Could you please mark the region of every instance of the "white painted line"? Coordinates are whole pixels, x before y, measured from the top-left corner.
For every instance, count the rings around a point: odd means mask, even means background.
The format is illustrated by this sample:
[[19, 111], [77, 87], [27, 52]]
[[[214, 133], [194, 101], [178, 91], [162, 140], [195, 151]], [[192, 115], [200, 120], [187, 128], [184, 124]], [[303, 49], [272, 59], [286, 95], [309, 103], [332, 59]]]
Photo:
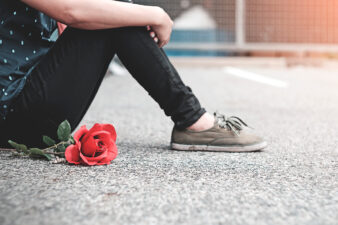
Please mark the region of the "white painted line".
[[264, 84], [273, 86], [281, 88], [285, 88], [289, 85], [286, 82], [279, 80], [271, 78], [255, 73], [237, 68], [233, 67], [224, 67], [223, 70], [225, 73], [239, 77], [249, 80]]

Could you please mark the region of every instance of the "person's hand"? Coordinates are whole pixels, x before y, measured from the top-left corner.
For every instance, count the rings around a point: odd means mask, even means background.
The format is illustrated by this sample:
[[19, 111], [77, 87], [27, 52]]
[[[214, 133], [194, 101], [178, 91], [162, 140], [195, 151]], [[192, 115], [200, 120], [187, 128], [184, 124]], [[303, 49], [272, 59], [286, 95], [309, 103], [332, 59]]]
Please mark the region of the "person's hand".
[[163, 9], [158, 7], [157, 18], [157, 22], [156, 24], [151, 26], [147, 26], [147, 29], [150, 33], [150, 35], [158, 45], [160, 48], [166, 45], [170, 40], [171, 32], [172, 32], [173, 22], [169, 16]]
[[149, 33], [151, 38], [152, 38], [157, 44], [159, 40], [155, 33], [151, 28], [149, 25], [145, 27], [147, 28], [147, 30]]

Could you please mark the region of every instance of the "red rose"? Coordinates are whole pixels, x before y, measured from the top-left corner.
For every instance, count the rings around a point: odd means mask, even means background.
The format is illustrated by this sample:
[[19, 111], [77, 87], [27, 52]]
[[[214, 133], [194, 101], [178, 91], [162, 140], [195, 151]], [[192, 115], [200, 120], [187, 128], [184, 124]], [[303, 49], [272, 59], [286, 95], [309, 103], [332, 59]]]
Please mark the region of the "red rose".
[[80, 128], [74, 135], [75, 144], [68, 146], [65, 151], [65, 157], [68, 162], [74, 164], [95, 165], [99, 165], [110, 164], [111, 161], [116, 158], [118, 152], [117, 147], [115, 143], [116, 139], [116, 133], [115, 129], [112, 125], [108, 124], [100, 124], [96, 123], [90, 130], [87, 130], [86, 125], [81, 126]]

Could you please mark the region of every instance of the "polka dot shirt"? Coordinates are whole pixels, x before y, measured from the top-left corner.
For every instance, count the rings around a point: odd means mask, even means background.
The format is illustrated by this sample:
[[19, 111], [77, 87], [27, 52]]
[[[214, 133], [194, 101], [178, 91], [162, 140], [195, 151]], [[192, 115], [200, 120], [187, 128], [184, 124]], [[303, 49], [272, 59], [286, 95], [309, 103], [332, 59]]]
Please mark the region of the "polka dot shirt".
[[5, 120], [9, 113], [14, 111], [12, 104], [13, 100], [17, 97], [22, 90], [30, 73], [54, 43], [56, 38], [52, 38], [57, 32], [57, 28], [56, 21], [40, 12], [30, 7], [18, 0], [0, 0], [0, 121]]

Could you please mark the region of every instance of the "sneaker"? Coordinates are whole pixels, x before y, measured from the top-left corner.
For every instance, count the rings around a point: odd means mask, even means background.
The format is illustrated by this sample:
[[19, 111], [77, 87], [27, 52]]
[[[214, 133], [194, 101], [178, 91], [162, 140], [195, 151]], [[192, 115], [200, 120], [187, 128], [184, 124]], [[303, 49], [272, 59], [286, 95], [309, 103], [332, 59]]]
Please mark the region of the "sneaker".
[[177, 150], [196, 151], [212, 151], [235, 152], [245, 152], [258, 151], [266, 147], [267, 143], [260, 137], [250, 132], [248, 125], [244, 121], [238, 117], [233, 116], [231, 117], [227, 117], [222, 114], [214, 113], [215, 122], [213, 127], [207, 130], [201, 131], [181, 130], [173, 129], [171, 139], [171, 149]]

